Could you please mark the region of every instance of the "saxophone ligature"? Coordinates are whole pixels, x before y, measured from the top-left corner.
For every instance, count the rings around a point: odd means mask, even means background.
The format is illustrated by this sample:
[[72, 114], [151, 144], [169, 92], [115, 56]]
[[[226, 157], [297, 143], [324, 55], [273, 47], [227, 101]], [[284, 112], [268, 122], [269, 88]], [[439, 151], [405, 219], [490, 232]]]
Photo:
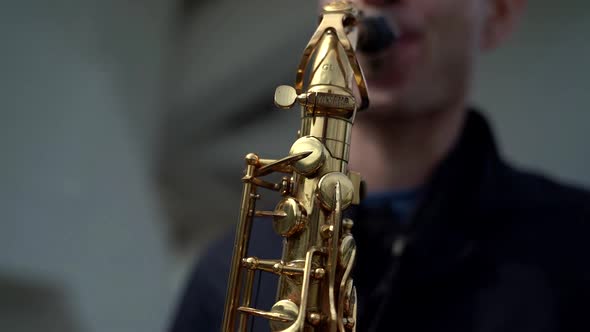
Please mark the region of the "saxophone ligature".
[[[355, 54], [359, 33], [359, 11], [348, 1], [335, 1], [323, 7], [320, 23], [305, 49], [297, 71], [295, 86], [279, 86], [275, 92], [275, 104], [280, 108], [288, 109], [297, 103], [301, 105], [301, 127], [287, 157], [278, 160], [264, 159], [253, 153], [247, 154], [239, 221], [236, 232], [222, 327], [222, 332], [246, 331], [251, 315], [266, 318], [273, 332], [318, 331], [342, 332], [356, 330], [356, 292], [351, 275], [356, 255], [356, 246], [352, 233], [353, 221], [343, 217], [343, 211], [351, 205], [360, 203], [361, 174], [350, 171], [348, 165], [351, 131], [356, 112], [368, 107], [368, 95], [364, 77]], [[271, 218], [275, 232], [284, 238], [282, 256], [279, 260], [247, 256], [251, 227], [256, 218]], [[268, 312], [250, 307], [255, 272], [278, 274], [277, 301]], [[259, 187], [281, 193], [281, 199], [273, 211], [256, 210], [256, 201], [260, 198]], [[262, 178], [272, 173], [280, 173], [284, 175], [279, 184]]]

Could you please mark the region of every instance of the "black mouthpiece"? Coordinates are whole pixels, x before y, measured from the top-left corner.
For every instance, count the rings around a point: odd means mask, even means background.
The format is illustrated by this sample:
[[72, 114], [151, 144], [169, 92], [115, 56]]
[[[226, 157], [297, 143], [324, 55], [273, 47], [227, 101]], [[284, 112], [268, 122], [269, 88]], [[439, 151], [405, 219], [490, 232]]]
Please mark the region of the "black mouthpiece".
[[373, 17], [365, 17], [361, 22], [361, 27], [359, 33], [359, 38], [357, 48], [360, 52], [371, 54], [372, 53], [377, 53], [390, 47], [394, 43], [397, 38], [397, 36], [393, 28], [384, 16], [375, 16]]

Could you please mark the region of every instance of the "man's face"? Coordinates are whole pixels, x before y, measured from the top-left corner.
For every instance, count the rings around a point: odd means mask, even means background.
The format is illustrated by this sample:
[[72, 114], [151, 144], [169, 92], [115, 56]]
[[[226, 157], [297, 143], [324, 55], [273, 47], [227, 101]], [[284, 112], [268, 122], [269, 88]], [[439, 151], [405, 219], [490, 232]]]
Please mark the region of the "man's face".
[[[370, 92], [371, 108], [369, 112], [379, 116], [403, 116], [447, 109], [458, 105], [467, 97], [474, 65], [481, 46], [486, 23], [489, 2], [494, 0], [401, 0], [397, 1], [353, 0], [366, 15], [383, 15], [395, 23], [400, 34], [399, 39], [394, 46], [375, 56], [359, 54], [359, 60], [364, 70]], [[321, 4], [328, 4], [331, 0], [322, 0]]]

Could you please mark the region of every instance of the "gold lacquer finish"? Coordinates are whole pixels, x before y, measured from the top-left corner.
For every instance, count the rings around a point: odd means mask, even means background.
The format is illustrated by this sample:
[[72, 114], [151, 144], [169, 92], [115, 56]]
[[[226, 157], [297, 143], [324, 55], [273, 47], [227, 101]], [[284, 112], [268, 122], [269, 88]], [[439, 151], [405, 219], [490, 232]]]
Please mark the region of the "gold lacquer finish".
[[[295, 86], [278, 86], [273, 99], [278, 107], [287, 109], [299, 103], [301, 110], [301, 129], [287, 156], [278, 160], [260, 158], [254, 154], [247, 155], [240, 215], [236, 233], [222, 331], [246, 331], [250, 316], [262, 317], [269, 321], [271, 331], [278, 332], [356, 331], [356, 292], [351, 274], [356, 255], [356, 246], [352, 233], [353, 221], [342, 217], [344, 211], [350, 204], [358, 204], [360, 200], [360, 174], [348, 170], [349, 149], [351, 130], [357, 110], [365, 109], [368, 104], [368, 96], [364, 78], [355, 55], [357, 36], [358, 12], [348, 1], [336, 1], [324, 7], [321, 22], [304, 51], [296, 76]], [[272, 226], [277, 234], [284, 238], [283, 257], [261, 258], [248, 256], [248, 242], [254, 217], [272, 219]], [[276, 302], [271, 308], [251, 308], [252, 286], [255, 273], [274, 273], [279, 279]], [[258, 187], [277, 192], [282, 197], [273, 211], [259, 211], [255, 209], [256, 200], [260, 198]], [[272, 173], [284, 173], [279, 184], [261, 178]]]
[[275, 303], [271, 309], [271, 312], [279, 314], [284, 317], [289, 317], [289, 321], [283, 320], [271, 320], [270, 322], [271, 330], [277, 331], [283, 330], [287, 328], [295, 321], [298, 316], [299, 312], [299, 307], [293, 302], [289, 300], [281, 300]]
[[339, 197], [342, 205], [342, 209], [345, 209], [352, 203], [354, 190], [352, 182], [348, 177], [348, 176], [340, 172], [330, 172], [322, 177], [319, 181], [318, 185], [317, 196], [323, 207], [330, 211], [335, 209], [337, 197], [334, 197], [334, 188], [338, 183], [340, 186], [341, 197]]
[[305, 227], [306, 213], [303, 207], [293, 198], [289, 197], [282, 200], [276, 207], [273, 222], [273, 228], [278, 235], [285, 237], [290, 237]]
[[297, 155], [306, 152], [311, 152], [308, 156], [297, 161], [292, 165], [297, 173], [305, 176], [310, 177], [325, 163], [327, 152], [321, 141], [312, 136], [306, 136], [298, 139], [293, 145], [289, 153], [291, 155]]

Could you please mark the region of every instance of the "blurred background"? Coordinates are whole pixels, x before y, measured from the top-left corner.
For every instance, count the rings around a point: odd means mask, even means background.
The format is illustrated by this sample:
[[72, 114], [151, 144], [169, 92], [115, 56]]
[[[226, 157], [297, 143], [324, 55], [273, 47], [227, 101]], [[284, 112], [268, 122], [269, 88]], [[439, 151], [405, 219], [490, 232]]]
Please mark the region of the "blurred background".
[[[292, 83], [301, 52], [316, 24], [315, 1], [260, 0], [240, 1], [221, 0], [67, 1], [4, 0], [1, 9], [0, 113], [0, 331], [94, 331], [125, 332], [165, 330], [188, 269], [210, 240], [236, 223], [244, 153], [255, 151], [269, 157], [283, 156], [288, 150], [299, 125], [297, 112], [273, 110], [272, 98], [275, 85]], [[484, 108], [491, 120], [505, 157], [520, 166], [544, 172], [566, 182], [590, 187], [590, 155], [587, 145], [590, 101], [585, 93], [590, 82], [590, 46], [584, 33], [590, 29], [590, 4], [581, 0], [572, 0], [559, 8], [550, 0], [530, 1], [529, 12], [518, 33], [505, 48], [485, 58], [480, 71], [474, 103]]]

